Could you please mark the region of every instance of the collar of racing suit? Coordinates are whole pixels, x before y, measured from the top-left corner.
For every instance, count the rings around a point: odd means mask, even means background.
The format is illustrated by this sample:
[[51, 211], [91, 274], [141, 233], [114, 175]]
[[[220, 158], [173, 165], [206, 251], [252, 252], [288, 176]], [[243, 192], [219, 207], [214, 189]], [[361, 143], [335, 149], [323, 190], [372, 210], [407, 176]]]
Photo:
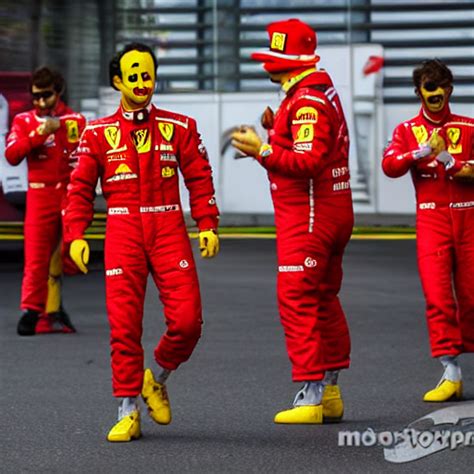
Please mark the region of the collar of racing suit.
[[293, 76], [284, 83], [283, 83], [281, 87], [284, 92], [286, 93], [295, 85], [300, 82], [305, 78], [316, 71], [316, 68], [313, 67], [305, 70], [298, 74], [294, 76]]
[[121, 104], [120, 110], [123, 117], [127, 120], [132, 121], [137, 124], [145, 122], [148, 120], [152, 107], [151, 103], [145, 108], [133, 111], [126, 111]]
[[439, 125], [444, 123], [448, 121], [451, 114], [450, 110], [449, 103], [446, 103], [446, 106], [440, 111], [435, 113], [429, 111], [422, 103], [420, 114], [422, 114], [425, 119], [434, 124]]
[[323, 92], [333, 86], [332, 80], [328, 74], [325, 70], [313, 70], [309, 73], [301, 77], [300, 77], [298, 81], [294, 82], [286, 93], [287, 98], [293, 96], [296, 92], [302, 88], [307, 87], [313, 87], [319, 89]]

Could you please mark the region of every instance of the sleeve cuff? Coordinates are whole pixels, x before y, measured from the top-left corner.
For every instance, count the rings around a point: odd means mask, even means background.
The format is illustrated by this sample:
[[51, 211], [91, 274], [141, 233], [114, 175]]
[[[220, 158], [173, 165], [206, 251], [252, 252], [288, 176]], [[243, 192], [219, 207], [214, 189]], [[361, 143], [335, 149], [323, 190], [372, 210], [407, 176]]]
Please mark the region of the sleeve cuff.
[[198, 223], [198, 225], [199, 231], [210, 230], [212, 229], [217, 230], [218, 226], [218, 216], [208, 216], [201, 218]]

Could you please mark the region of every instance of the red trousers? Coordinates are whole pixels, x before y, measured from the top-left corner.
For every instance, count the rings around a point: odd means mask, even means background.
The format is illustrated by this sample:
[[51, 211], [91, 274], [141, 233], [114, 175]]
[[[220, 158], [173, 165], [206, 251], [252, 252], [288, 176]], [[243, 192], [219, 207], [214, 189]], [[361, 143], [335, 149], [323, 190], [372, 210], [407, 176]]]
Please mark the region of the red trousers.
[[474, 208], [460, 209], [447, 209], [422, 210], [417, 213], [417, 247], [419, 272], [426, 302], [426, 312], [432, 356], [455, 355], [465, 352], [474, 352]]
[[202, 315], [199, 285], [192, 251], [181, 211], [141, 213], [137, 211], [128, 215], [109, 215], [107, 221], [105, 252], [106, 286], [106, 302], [110, 328], [113, 395], [117, 397], [128, 397], [140, 395], [143, 378], [144, 353], [141, 342], [144, 301], [148, 275], [151, 273], [163, 305], [167, 328], [155, 350], [157, 364], [172, 371], [189, 358], [201, 335]]
[[343, 253], [351, 235], [353, 224], [352, 206], [348, 197], [339, 199], [329, 198], [320, 198], [315, 202], [314, 228], [308, 233], [308, 221], [293, 214], [291, 220], [281, 219], [276, 214], [278, 263], [279, 268], [277, 290], [281, 321], [285, 332], [287, 349], [292, 366], [292, 377], [294, 382], [322, 380], [326, 370], [335, 370], [347, 368], [350, 362], [350, 337], [345, 315], [338, 297], [343, 277], [342, 266]]
[[44, 188], [34, 189], [30, 188], [27, 193], [26, 206], [26, 213], [24, 225], [24, 273], [22, 286], [21, 305], [22, 310], [29, 309], [44, 313], [48, 294], [48, 282], [50, 262], [52, 256], [61, 239], [61, 211], [65, 203], [66, 193], [66, 186], [57, 187], [49, 186]]

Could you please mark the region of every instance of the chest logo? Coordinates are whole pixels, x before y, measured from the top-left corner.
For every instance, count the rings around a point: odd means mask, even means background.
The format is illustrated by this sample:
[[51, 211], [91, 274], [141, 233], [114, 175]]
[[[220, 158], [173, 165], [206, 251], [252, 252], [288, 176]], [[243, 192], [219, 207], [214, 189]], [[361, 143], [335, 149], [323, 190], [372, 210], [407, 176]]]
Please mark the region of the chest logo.
[[451, 127], [447, 129], [447, 135], [449, 143], [448, 150], [449, 153], [453, 154], [457, 154], [462, 152], [462, 145], [463, 144], [459, 143], [461, 136], [461, 130], [458, 128], [451, 128]]
[[151, 146], [150, 133], [148, 127], [143, 129], [139, 129], [132, 132], [132, 138], [135, 146], [138, 153], [145, 153], [150, 151]]
[[424, 125], [420, 125], [422, 126], [412, 126], [412, 131], [417, 141], [418, 144], [427, 142], [428, 138], [428, 133]]
[[164, 122], [159, 122], [158, 125], [159, 130], [163, 138], [168, 142], [172, 140], [174, 133], [174, 125], [170, 123]]
[[75, 143], [79, 141], [79, 131], [78, 124], [76, 120], [66, 120], [67, 138], [69, 143]]
[[116, 149], [119, 146], [121, 137], [120, 129], [119, 128], [114, 126], [109, 126], [111, 127], [107, 127], [104, 131], [104, 135], [108, 143], [112, 148], [112, 149]]
[[174, 168], [166, 166], [167, 167], [162, 168], [162, 177], [165, 178], [169, 178], [173, 177], [176, 173], [174, 169]]
[[314, 138], [314, 128], [312, 124], [302, 124], [298, 129], [296, 138], [295, 143], [305, 143], [312, 142]]
[[272, 35], [270, 49], [275, 50], [282, 51], [282, 53], [285, 49], [287, 35], [285, 33], [275, 32]]

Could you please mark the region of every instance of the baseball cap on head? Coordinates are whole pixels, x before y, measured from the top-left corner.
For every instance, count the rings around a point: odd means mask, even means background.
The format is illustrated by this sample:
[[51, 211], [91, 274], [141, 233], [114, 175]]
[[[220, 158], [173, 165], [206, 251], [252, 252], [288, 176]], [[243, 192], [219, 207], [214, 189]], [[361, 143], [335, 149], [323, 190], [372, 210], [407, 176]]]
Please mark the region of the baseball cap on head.
[[291, 19], [272, 23], [267, 26], [270, 42], [270, 48], [252, 53], [252, 59], [263, 62], [266, 70], [270, 72], [279, 72], [313, 66], [319, 61], [320, 57], [314, 53], [317, 45], [317, 39], [315, 31], [307, 24], [297, 19]]

